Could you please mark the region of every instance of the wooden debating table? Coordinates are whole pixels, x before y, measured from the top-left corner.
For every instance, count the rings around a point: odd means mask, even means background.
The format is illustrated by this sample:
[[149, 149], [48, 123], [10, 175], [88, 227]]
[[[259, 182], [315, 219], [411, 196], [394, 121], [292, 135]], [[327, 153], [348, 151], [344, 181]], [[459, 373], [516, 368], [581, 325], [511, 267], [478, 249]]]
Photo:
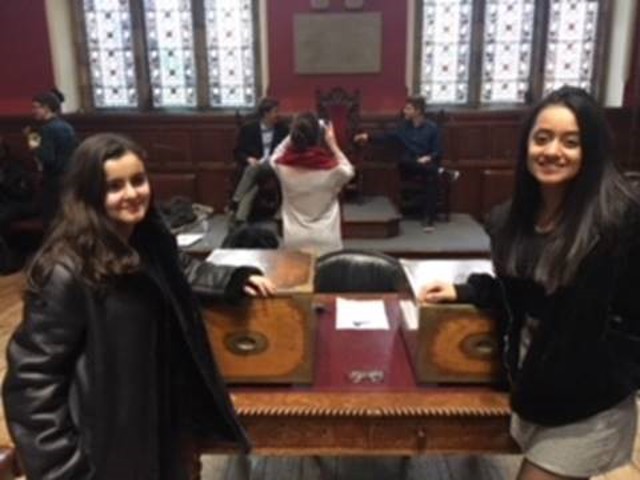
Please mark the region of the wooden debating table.
[[[253, 453], [271, 455], [412, 455], [430, 452], [517, 452], [517, 448], [509, 435], [509, 407], [507, 394], [486, 386], [465, 386], [417, 385], [400, 331], [401, 314], [398, 298], [394, 295], [383, 295], [390, 330], [335, 330], [335, 295], [315, 295], [314, 302], [317, 318], [314, 382], [310, 385], [259, 385], [231, 387], [233, 402], [253, 444]], [[203, 445], [202, 452], [222, 452], [219, 447]]]

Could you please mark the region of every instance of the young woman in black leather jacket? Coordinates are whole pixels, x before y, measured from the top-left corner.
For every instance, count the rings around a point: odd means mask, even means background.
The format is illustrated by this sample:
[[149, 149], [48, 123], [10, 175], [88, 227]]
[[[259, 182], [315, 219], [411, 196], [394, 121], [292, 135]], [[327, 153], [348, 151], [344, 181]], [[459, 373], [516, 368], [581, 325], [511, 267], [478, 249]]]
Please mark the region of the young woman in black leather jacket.
[[8, 370], [2, 390], [7, 423], [28, 479], [136, 479], [188, 479], [187, 445], [199, 441], [236, 443], [248, 449], [248, 441], [237, 419], [207, 342], [207, 336], [193, 292], [232, 299], [245, 295], [269, 295], [273, 285], [255, 269], [215, 266], [195, 261], [180, 253], [174, 240], [151, 205], [151, 193], [140, 147], [129, 140], [114, 134], [99, 134], [85, 140], [77, 149], [66, 182], [63, 204], [50, 234], [29, 268], [23, 320], [11, 339], [8, 349]]
[[636, 432], [636, 411], [635, 394], [638, 387], [638, 363], [634, 357], [640, 356], [640, 304], [636, 287], [640, 284], [640, 232], [637, 197], [611, 161], [611, 141], [603, 111], [585, 91], [569, 86], [553, 92], [534, 108], [524, 127], [516, 170], [513, 200], [494, 209], [485, 224], [490, 237], [495, 276], [472, 274], [465, 285], [436, 283], [423, 288], [422, 299], [428, 302], [455, 301], [502, 309], [509, 318], [504, 358], [511, 383], [512, 422], [510, 431], [523, 450], [524, 459], [518, 478], [522, 480], [586, 478], [603, 473], [630, 461]]

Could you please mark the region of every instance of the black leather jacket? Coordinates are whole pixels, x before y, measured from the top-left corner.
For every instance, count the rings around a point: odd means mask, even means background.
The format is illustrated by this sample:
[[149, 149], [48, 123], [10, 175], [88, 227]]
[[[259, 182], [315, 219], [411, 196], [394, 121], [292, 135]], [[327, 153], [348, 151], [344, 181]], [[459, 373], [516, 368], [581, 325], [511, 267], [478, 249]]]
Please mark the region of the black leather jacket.
[[210, 350], [204, 325], [188, 280], [200, 293], [227, 298], [239, 296], [248, 276], [259, 271], [252, 268], [213, 267], [179, 255], [174, 240], [165, 229], [154, 227], [136, 240], [146, 267], [135, 273], [119, 277], [102, 291], [91, 288], [76, 275], [74, 266], [62, 262], [56, 266], [44, 289], [26, 294], [23, 320], [11, 339], [8, 349], [8, 369], [3, 388], [4, 406], [8, 425], [28, 479], [65, 479], [185, 479], [179, 444], [184, 439], [230, 442], [248, 448], [248, 441], [238, 421]]
[[[466, 284], [456, 285], [459, 301], [473, 303], [481, 307], [499, 309], [508, 318], [504, 358], [511, 385], [511, 404], [514, 411], [527, 420], [544, 425], [561, 425], [581, 420], [613, 406], [634, 392], [640, 386], [638, 371], [640, 355], [640, 302], [637, 297], [640, 283], [640, 243], [636, 219], [630, 218], [624, 235], [630, 240], [611, 249], [597, 242], [583, 261], [572, 284], [544, 297], [545, 307], [537, 312], [540, 323], [533, 336], [525, 359], [519, 366], [519, 349], [523, 324], [532, 304], [540, 299], [541, 286], [530, 279], [476, 274], [470, 276]], [[494, 248], [495, 233], [506, 217], [507, 207], [502, 206], [492, 212], [486, 226]]]

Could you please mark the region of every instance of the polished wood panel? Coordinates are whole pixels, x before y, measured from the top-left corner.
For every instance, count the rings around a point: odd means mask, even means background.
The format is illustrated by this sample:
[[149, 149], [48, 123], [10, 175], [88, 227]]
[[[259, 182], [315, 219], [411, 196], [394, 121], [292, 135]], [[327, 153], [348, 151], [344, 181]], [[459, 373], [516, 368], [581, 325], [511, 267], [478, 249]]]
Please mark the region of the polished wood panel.
[[[169, 113], [74, 114], [67, 117], [82, 137], [102, 131], [114, 131], [126, 134], [141, 144], [149, 152], [148, 167], [151, 172], [196, 173], [196, 200], [222, 210], [232, 192], [233, 152], [238, 130], [238, 116], [234, 114], [188, 113], [181, 114]], [[480, 220], [494, 201], [486, 197], [495, 191], [504, 192], [504, 176], [483, 173], [494, 170], [513, 171], [521, 124], [525, 110], [508, 110], [446, 111], [443, 129], [444, 154], [443, 166], [460, 170], [461, 176], [453, 186], [451, 194], [452, 211], [471, 214]], [[397, 152], [392, 148], [381, 146], [368, 146], [362, 154], [362, 188], [365, 195], [385, 194], [399, 206], [400, 183], [396, 172]], [[638, 111], [630, 108], [607, 108], [606, 112], [615, 137], [614, 157], [625, 169], [640, 170], [639, 144], [635, 140], [640, 134], [640, 122], [632, 120]], [[0, 131], [16, 156], [25, 157], [29, 155], [22, 133], [23, 127], [34, 122], [26, 116], [0, 116]], [[390, 131], [399, 117], [390, 115], [364, 115], [360, 119], [360, 129], [371, 132]]]
[[257, 298], [233, 304], [216, 302], [204, 309], [203, 315], [210, 343], [223, 375], [228, 383], [249, 383], [272, 384], [312, 383], [314, 374], [316, 335], [316, 317], [312, 307], [312, 297], [315, 257], [307, 253], [289, 250], [216, 249], [207, 260], [217, 265], [250, 266], [259, 268], [275, 285], [275, 294], [268, 298]]

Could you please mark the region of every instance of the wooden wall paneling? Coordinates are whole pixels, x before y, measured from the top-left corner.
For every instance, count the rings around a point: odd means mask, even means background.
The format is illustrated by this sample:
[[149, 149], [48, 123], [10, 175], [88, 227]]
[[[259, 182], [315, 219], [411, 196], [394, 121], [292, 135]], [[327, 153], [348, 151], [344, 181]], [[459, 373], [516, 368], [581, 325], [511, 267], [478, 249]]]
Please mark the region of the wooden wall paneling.
[[233, 150], [235, 146], [238, 130], [234, 126], [225, 126], [217, 127], [208, 126], [205, 128], [194, 128], [192, 131], [192, 138], [193, 158], [196, 164], [215, 162], [215, 161], [233, 163]]
[[497, 124], [491, 127], [490, 132], [492, 139], [491, 159], [496, 160], [501, 160], [507, 162], [515, 162], [517, 158], [518, 145], [520, 134], [520, 126], [516, 124], [504, 125]]
[[634, 141], [637, 137], [638, 133], [633, 131], [634, 126], [632, 120], [629, 109], [606, 109], [606, 116], [613, 136], [614, 142], [613, 148], [614, 152], [614, 159], [622, 168], [636, 170], [640, 168], [640, 158], [636, 158], [636, 154], [634, 147]]
[[150, 159], [156, 164], [162, 165], [166, 167], [182, 165], [185, 168], [193, 168], [193, 163], [191, 137], [189, 131], [182, 129], [168, 130], [159, 128], [149, 133], [148, 137], [150, 144], [147, 148], [147, 153]]
[[232, 192], [233, 186], [231, 182], [234, 165], [229, 163], [217, 162], [210, 162], [198, 165], [196, 173], [196, 188], [198, 201], [207, 205], [213, 206], [217, 213], [222, 212], [227, 204]]
[[450, 124], [446, 127], [450, 130], [453, 139], [450, 153], [445, 152], [445, 156], [452, 158], [454, 162], [465, 163], [475, 163], [480, 160], [490, 159], [492, 150], [491, 131], [489, 126], [457, 124]]
[[468, 213], [477, 218], [481, 218], [481, 177], [479, 168], [467, 167], [459, 167], [460, 176], [452, 186], [451, 193], [451, 211]]
[[198, 147], [203, 148], [207, 155], [203, 157], [198, 157], [198, 162], [216, 162], [233, 163], [233, 150], [235, 146], [237, 134], [237, 130], [235, 126], [231, 125], [209, 129], [206, 131], [206, 135], [200, 134], [198, 137]]
[[509, 199], [513, 193], [514, 169], [486, 169], [482, 170], [481, 185], [482, 196], [481, 197], [481, 206], [480, 210], [484, 216], [495, 206]]
[[188, 198], [192, 201], [197, 201], [196, 177], [195, 173], [149, 172], [149, 178], [155, 202], [164, 202], [171, 199], [172, 197], [179, 196]]
[[[110, 131], [123, 133], [142, 145], [149, 153], [149, 171], [155, 174], [172, 175], [195, 174], [196, 200], [213, 206], [219, 211], [224, 208], [231, 193], [231, 176], [234, 166], [232, 155], [238, 131], [238, 120], [235, 115], [212, 114], [196, 112], [192, 114], [149, 113], [108, 113], [74, 114], [65, 116], [82, 138], [98, 132]], [[495, 201], [484, 196], [501, 195], [505, 174], [499, 172], [514, 169], [519, 132], [524, 110], [466, 111], [447, 111], [447, 120], [443, 128], [444, 154], [443, 165], [460, 170], [461, 176], [452, 189], [452, 211], [465, 212], [481, 218], [483, 211]], [[370, 145], [366, 147], [362, 168], [364, 193], [369, 195], [386, 194], [394, 201], [398, 199], [399, 183], [397, 176], [397, 153], [392, 146]], [[637, 124], [634, 129], [632, 119], [633, 111], [628, 108], [606, 108], [606, 114], [615, 138], [615, 156], [625, 169], [640, 170], [640, 153], [634, 138], [640, 134]], [[21, 159], [31, 157], [21, 130], [26, 126], [35, 123], [29, 115], [0, 116], [0, 135], [4, 136], [14, 155]], [[367, 114], [361, 116], [360, 127], [370, 133], [391, 131], [397, 123], [398, 115]], [[188, 189], [182, 184], [175, 188], [183, 192]]]

